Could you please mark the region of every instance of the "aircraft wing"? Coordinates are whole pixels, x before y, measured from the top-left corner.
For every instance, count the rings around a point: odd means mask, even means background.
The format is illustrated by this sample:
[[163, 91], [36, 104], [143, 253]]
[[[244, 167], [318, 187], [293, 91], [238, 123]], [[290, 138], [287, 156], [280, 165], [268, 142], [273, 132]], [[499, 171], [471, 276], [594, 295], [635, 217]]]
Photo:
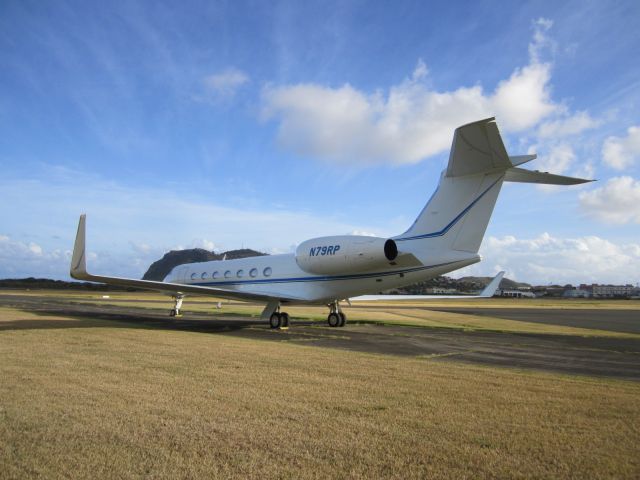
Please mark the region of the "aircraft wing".
[[496, 275], [480, 294], [476, 295], [366, 295], [355, 297], [348, 300], [351, 302], [378, 301], [408, 301], [448, 299], [467, 299], [490, 298], [494, 295], [500, 284], [505, 272], [501, 271]]
[[267, 301], [275, 299], [297, 301], [304, 300], [294, 297], [270, 296], [266, 294], [256, 294], [211, 287], [164, 282], [98, 275], [94, 275], [87, 272], [86, 261], [86, 215], [82, 214], [79, 221], [70, 268], [70, 274], [74, 279], [142, 289], [165, 292], [176, 294], [194, 294], [212, 296], [229, 299], [251, 301]]

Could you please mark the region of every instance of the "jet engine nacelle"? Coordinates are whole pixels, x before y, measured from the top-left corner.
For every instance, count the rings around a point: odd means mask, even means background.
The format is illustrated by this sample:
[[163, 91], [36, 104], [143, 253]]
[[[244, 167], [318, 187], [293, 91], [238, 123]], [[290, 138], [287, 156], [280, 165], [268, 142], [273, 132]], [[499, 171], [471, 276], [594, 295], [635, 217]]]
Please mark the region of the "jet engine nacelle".
[[386, 266], [398, 257], [398, 249], [394, 240], [367, 236], [359, 236], [350, 235], [346, 236], [337, 236], [321, 237], [305, 241], [297, 247], [295, 257], [297, 263], [300, 268], [308, 273], [321, 274], [338, 274], [360, 272]]

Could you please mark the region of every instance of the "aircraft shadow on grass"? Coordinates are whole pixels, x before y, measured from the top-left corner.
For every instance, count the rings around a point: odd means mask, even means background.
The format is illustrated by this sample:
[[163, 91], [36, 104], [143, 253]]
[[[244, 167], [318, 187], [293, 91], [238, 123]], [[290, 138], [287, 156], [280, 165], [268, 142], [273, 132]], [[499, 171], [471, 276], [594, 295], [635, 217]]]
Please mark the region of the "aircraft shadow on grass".
[[[0, 331], [19, 330], [32, 330], [86, 328], [130, 328], [154, 330], [167, 330], [186, 331], [206, 333], [225, 333], [255, 327], [268, 327], [258, 318], [252, 318], [235, 314], [229, 314], [221, 318], [213, 318], [202, 315], [190, 315], [186, 318], [168, 318], [162, 314], [156, 314], [152, 312], [112, 311], [97, 311], [92, 308], [85, 309], [79, 308], [72, 309], [50, 307], [31, 309], [23, 307], [19, 310], [42, 317], [42, 319], [22, 319], [0, 322]], [[53, 319], [49, 317], [66, 317], [69, 319]]]

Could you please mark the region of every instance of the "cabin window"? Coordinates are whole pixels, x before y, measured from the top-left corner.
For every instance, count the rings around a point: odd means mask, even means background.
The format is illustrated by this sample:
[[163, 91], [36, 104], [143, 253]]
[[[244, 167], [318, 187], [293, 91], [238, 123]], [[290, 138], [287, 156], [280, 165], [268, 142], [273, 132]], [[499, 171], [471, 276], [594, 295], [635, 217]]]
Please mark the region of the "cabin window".
[[208, 273], [207, 272], [203, 272], [201, 276], [201, 280], [202, 278], [203, 280], [207, 278], [208, 277]]
[[257, 268], [252, 268], [249, 273], [249, 275], [253, 278], [255, 278], [257, 276], [258, 272]]
[[226, 272], [225, 270], [224, 277], [226, 278], [230, 278], [231, 274], [231, 273], [228, 269]]
[[244, 271], [241, 269], [237, 271], [237, 276], [238, 278], [242, 278], [244, 274]]
[[266, 267], [263, 271], [264, 276], [268, 277], [271, 276], [272, 272], [272, 268], [270, 267]]
[[219, 273], [218, 271], [214, 271], [212, 274], [212, 279], [217, 279], [219, 277]]
[[195, 272], [191, 274], [191, 280], [195, 280], [197, 275]]

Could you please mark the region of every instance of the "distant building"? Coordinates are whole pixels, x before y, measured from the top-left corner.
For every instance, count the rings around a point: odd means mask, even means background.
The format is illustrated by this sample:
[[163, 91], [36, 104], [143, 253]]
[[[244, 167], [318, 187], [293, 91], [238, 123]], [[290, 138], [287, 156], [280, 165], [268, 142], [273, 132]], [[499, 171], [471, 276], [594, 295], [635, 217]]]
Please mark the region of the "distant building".
[[584, 290], [590, 293], [590, 296], [597, 298], [612, 298], [616, 297], [621, 298], [627, 298], [638, 294], [638, 288], [630, 284], [624, 285], [610, 285], [590, 284], [592, 285], [580, 284], [580, 290]]
[[634, 289], [633, 285], [593, 285], [592, 293], [594, 297], [628, 297], [633, 293]]
[[436, 294], [440, 295], [447, 294], [456, 294], [460, 293], [457, 289], [453, 288], [435, 287], [429, 287], [425, 289], [426, 294]]
[[563, 297], [568, 298], [587, 298], [591, 297], [591, 292], [585, 289], [577, 288], [572, 288], [564, 291], [563, 296]]
[[516, 289], [499, 289], [496, 294], [501, 297], [524, 298], [534, 298], [537, 296], [533, 292], [524, 290]]

